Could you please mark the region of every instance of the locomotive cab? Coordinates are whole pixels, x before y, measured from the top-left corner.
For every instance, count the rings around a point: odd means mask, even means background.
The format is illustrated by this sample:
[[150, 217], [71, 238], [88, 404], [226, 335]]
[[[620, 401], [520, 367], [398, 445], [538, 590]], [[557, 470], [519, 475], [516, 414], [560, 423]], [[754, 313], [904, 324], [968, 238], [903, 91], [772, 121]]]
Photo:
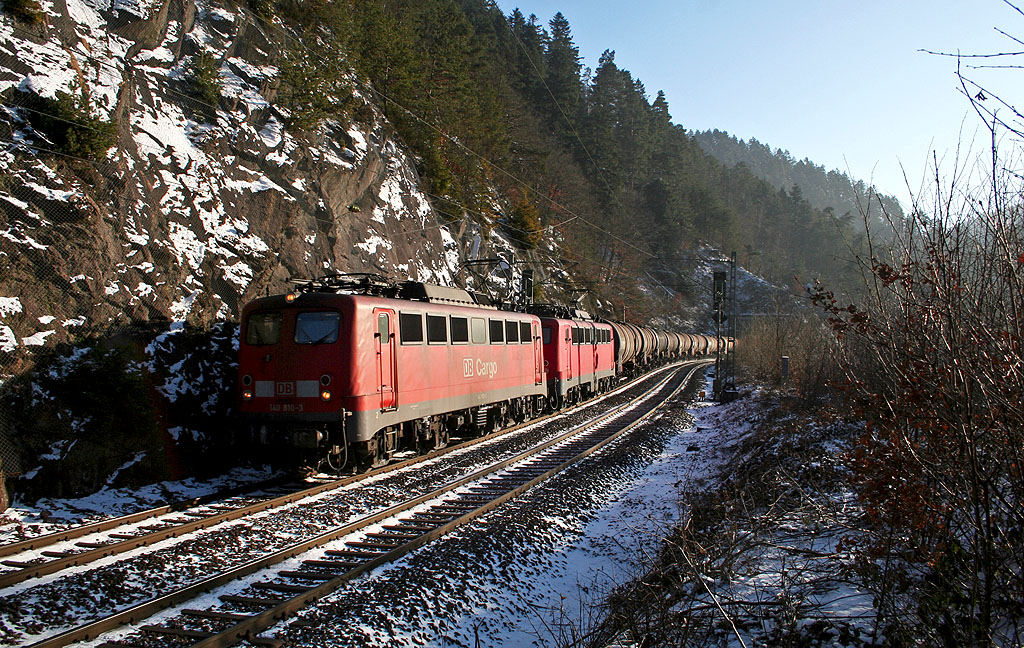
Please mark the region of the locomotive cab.
[[317, 450], [322, 454], [326, 451], [329, 460], [343, 461], [345, 402], [351, 395], [351, 377], [340, 368], [348, 367], [351, 356], [351, 310], [345, 307], [346, 301], [324, 295], [304, 295], [300, 301], [291, 296], [277, 296], [257, 300], [248, 306], [243, 314], [239, 353], [239, 410], [254, 421], [252, 432], [261, 445], [279, 445], [299, 452]]

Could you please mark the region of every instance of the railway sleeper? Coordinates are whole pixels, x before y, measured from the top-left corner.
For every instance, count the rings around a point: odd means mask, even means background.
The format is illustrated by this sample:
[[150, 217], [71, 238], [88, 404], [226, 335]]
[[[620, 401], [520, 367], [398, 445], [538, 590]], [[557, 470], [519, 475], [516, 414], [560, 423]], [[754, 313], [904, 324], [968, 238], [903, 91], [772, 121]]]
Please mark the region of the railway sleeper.
[[326, 550], [325, 554], [332, 556], [341, 557], [364, 558], [369, 558], [376, 557], [379, 553], [344, 549], [342, 550]]
[[418, 525], [411, 523], [402, 523], [395, 525], [383, 525], [384, 529], [402, 532], [407, 531], [417, 531], [422, 533], [432, 531], [438, 527], [431, 525]]
[[281, 603], [286, 599], [274, 598], [254, 597], [235, 595], [229, 595], [225, 594], [218, 597], [222, 602], [243, 605], [254, 606], [268, 609]]
[[336, 573], [308, 571], [282, 571], [278, 574], [283, 577], [291, 578], [299, 580], [320, 581], [327, 581], [332, 580], [337, 577]]
[[421, 536], [421, 533], [412, 533], [392, 531], [387, 531], [387, 532], [367, 534], [367, 537], [383, 540], [407, 540], [416, 538]]
[[380, 549], [388, 551], [400, 546], [404, 543], [398, 542], [394, 543], [386, 542], [358, 541], [353, 541], [346, 543], [350, 546], [369, 549]]
[[438, 524], [439, 526], [445, 524], [462, 514], [445, 514], [442, 516], [431, 516], [424, 514], [417, 514], [416, 521], [432, 522]]
[[252, 585], [254, 589], [293, 594], [297, 594], [309, 591], [312, 587], [308, 586], [273, 582], [257, 582]]
[[305, 560], [302, 564], [307, 567], [333, 569], [337, 570], [337, 573], [344, 573], [362, 564], [361, 562], [345, 561]]
[[478, 508], [478, 505], [474, 504], [451, 501], [444, 504], [440, 504], [431, 508], [431, 512], [450, 515], [460, 515], [465, 512]]
[[162, 635], [167, 635], [191, 638], [202, 639], [210, 637], [215, 635], [215, 633], [207, 631], [192, 630], [162, 626], [150, 625], [145, 625], [140, 628], [141, 631], [148, 633]]
[[251, 615], [209, 610], [185, 609], [182, 612], [183, 616], [234, 622], [239, 622], [251, 618]]

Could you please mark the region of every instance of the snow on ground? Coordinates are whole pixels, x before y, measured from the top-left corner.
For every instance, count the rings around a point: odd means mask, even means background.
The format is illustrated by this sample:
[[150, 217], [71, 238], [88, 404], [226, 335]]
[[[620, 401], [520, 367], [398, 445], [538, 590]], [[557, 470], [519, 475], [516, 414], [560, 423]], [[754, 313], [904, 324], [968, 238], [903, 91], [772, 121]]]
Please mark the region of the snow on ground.
[[[752, 396], [726, 405], [697, 400], [689, 405], [689, 412], [672, 408], [635, 435], [609, 449], [604, 460], [589, 460], [577, 473], [559, 476], [498, 511], [393, 564], [376, 570], [300, 614], [302, 620], [294, 626], [283, 623], [264, 635], [284, 637], [291, 646], [523, 646], [566, 645], [598, 619], [599, 608], [611, 591], [649, 569], [680, 514], [685, 492], [715, 489], [756, 429], [755, 420], [770, 400]], [[711, 587], [729, 588], [730, 599], [762, 602], [800, 593], [801, 583], [789, 548], [801, 555], [821, 554], [823, 561], [832, 555], [840, 537], [793, 515], [780, 521], [787, 546], [773, 551], [757, 550], [756, 569], [737, 575], [733, 583], [702, 576]], [[870, 617], [870, 596], [839, 580], [829, 588], [820, 585], [808, 595], [815, 610], [843, 621]], [[721, 644], [741, 646], [736, 636], [722, 634]]]
[[[541, 646], [556, 645], [595, 622], [599, 607], [613, 589], [641, 575], [650, 566], [680, 516], [684, 493], [715, 488], [723, 471], [750, 447], [744, 444], [757, 431], [754, 423], [769, 400], [752, 395], [725, 406], [693, 398], [700, 387], [685, 392], [691, 400], [663, 410], [659, 417], [580, 466], [578, 471], [557, 477], [492, 514], [388, 566], [376, 570], [300, 613], [301, 623], [279, 625], [266, 634], [284, 637], [290, 646]], [[0, 518], [0, 543], [53, 531], [69, 521], [121, 514], [164, 501], [205, 494], [231, 483], [256, 480], [265, 474], [237, 470], [217, 483], [165, 482], [138, 491], [106, 490], [86, 499], [41, 501], [33, 508], [17, 505]], [[735, 573], [731, 579], [704, 578], [707, 585], [733, 600], [772, 601], [799, 591], [793, 556], [781, 546], [757, 552], [755, 569]], [[831, 589], [819, 587], [808, 594], [815, 609], [839, 619], [871, 618], [871, 598], [849, 584], [837, 583]], [[834, 555], [840, 536], [792, 515], [779, 519], [777, 539], [807, 555]], [[721, 645], [742, 645], [728, 632], [719, 637]]]
[[721, 430], [698, 429], [689, 415], [682, 411], [664, 415], [639, 434], [616, 443], [602, 460], [590, 462], [576, 474], [559, 476], [498, 511], [392, 565], [377, 570], [302, 614], [311, 627], [277, 627], [293, 646], [518, 646], [547, 645], [582, 625], [611, 588], [636, 576], [641, 558], [655, 555], [664, 537], [678, 517], [678, 489], [695, 479], [709, 479], [719, 466], [708, 458]]
[[31, 505], [16, 501], [5, 511], [0, 514], [0, 543], [4, 544], [59, 531], [71, 525], [129, 514], [161, 505], [169, 501], [188, 500], [242, 484], [259, 481], [268, 478], [268, 471], [264, 468], [239, 468], [212, 480], [187, 479], [180, 481], [165, 481], [139, 489], [112, 489], [106, 488], [86, 497], [66, 499], [42, 499]]

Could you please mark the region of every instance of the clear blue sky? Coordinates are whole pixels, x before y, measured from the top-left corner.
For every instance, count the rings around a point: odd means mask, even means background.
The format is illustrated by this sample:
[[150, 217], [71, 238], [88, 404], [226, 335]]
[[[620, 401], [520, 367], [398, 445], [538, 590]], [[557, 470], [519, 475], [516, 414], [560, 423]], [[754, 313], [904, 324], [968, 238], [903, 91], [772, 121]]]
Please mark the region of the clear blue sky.
[[[1001, 0], [773, 0], [648, 0], [630, 3], [608, 0], [497, 0], [506, 15], [517, 7], [526, 15], [535, 14], [544, 26], [560, 10], [568, 20], [585, 66], [593, 68], [604, 49], [616, 50], [616, 64], [643, 82], [651, 99], [664, 89], [674, 122], [692, 130], [721, 129], [743, 139], [753, 138], [829, 169], [839, 169], [905, 201], [908, 196], [901, 165], [916, 193], [933, 149], [950, 172], [959, 140], [978, 153], [987, 148], [987, 136], [965, 98], [957, 91], [956, 60], [922, 53], [920, 49], [965, 53], [1024, 51], [1024, 47], [995, 31], [996, 27], [1024, 41], [1024, 17]], [[1022, 94], [1024, 70], [974, 71], [973, 76], [990, 84], [1011, 103]]]

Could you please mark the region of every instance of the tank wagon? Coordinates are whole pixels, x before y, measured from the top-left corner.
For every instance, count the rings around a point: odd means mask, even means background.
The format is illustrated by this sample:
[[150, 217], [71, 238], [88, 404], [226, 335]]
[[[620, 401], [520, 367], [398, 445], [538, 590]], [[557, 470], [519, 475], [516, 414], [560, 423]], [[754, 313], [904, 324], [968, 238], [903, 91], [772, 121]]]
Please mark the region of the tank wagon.
[[451, 434], [480, 434], [571, 404], [611, 389], [618, 378], [634, 376], [662, 363], [707, 354], [719, 341], [707, 336], [674, 333], [626, 323], [597, 320], [578, 310], [540, 306], [528, 312], [496, 309], [465, 290], [413, 282], [393, 283], [375, 274], [330, 276], [297, 283], [295, 292], [256, 299], [243, 308], [238, 357], [238, 410], [248, 421], [248, 441], [289, 451], [290, 461], [339, 470], [348, 463], [364, 467], [386, 464], [398, 450], [423, 452], [446, 445]]

